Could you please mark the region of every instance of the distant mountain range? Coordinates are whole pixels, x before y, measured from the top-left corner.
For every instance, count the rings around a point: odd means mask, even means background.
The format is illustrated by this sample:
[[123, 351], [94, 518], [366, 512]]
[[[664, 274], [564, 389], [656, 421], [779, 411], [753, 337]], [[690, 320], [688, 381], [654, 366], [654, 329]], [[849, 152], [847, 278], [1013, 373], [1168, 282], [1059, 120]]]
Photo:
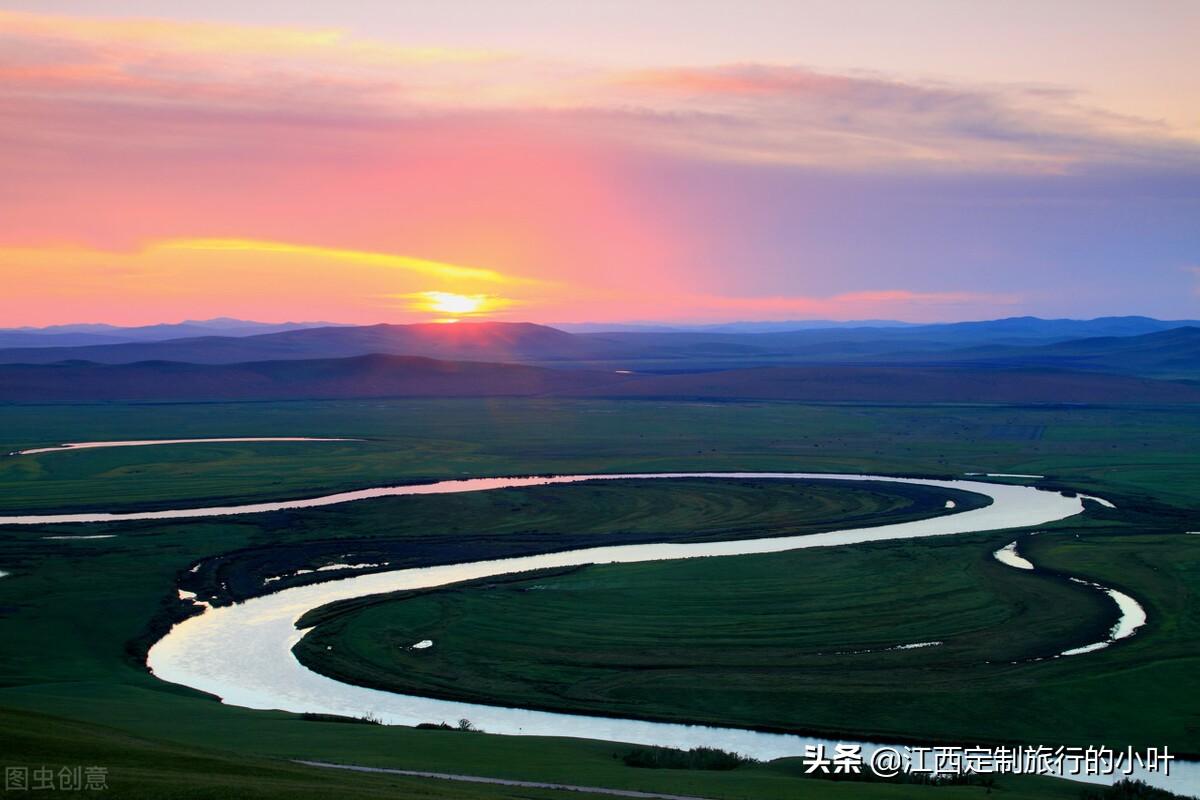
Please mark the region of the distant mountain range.
[[[1025, 316], [986, 321], [926, 324], [887, 320], [834, 321], [830, 320], [756, 321], [690, 325], [607, 323], [599, 322], [554, 324], [549, 326], [569, 333], [678, 333], [711, 334], [784, 333], [802, 331], [851, 331], [854, 338], [876, 334], [886, 328], [891, 334], [915, 336], [951, 334], [965, 337], [992, 339], [1002, 336], [1027, 340], [1069, 339], [1090, 336], [1130, 336], [1200, 323], [1194, 320], [1167, 321], [1141, 316], [1105, 317], [1088, 320], [1046, 319]], [[321, 327], [380, 327], [376, 326], [355, 326], [325, 322], [299, 322], [267, 323], [223, 317], [211, 319], [128, 327], [99, 323], [64, 324], [41, 327], [0, 328], [0, 347], [72, 346], [153, 341], [211, 336], [246, 336]]]
[[[532, 323], [478, 323], [309, 327], [259, 333], [233, 320], [207, 321], [227, 333], [162, 340], [0, 349], [0, 401], [186, 400], [444, 396], [566, 396], [750, 398], [840, 402], [1200, 402], [1200, 326], [1133, 317], [1049, 321], [1029, 317], [990, 321], [894, 327], [826, 328], [769, 332], [634, 331], [574, 333]], [[104, 334], [83, 330], [36, 334], [43, 337]]]
[[284, 400], [419, 397], [529, 397], [735, 400], [739, 399], [890, 403], [1200, 403], [1200, 386], [1125, 376], [1045, 370], [990, 370], [926, 367], [819, 366], [758, 368], [693, 373], [645, 374], [553, 369], [525, 365], [447, 361], [406, 356], [372, 355], [349, 358], [275, 361], [210, 365], [162, 362], [104, 365], [83, 362], [0, 366], [0, 402]]
[[617, 332], [698, 332], [721, 333], [760, 333], [818, 329], [871, 327], [875, 328], [908, 327], [916, 324], [892, 320], [866, 320], [844, 321], [820, 320], [796, 320], [792, 321], [746, 321], [712, 324], [698, 324], [616, 323], [590, 322], [582, 323], [551, 323], [552, 327], [574, 333]]
[[0, 349], [0, 363], [45, 364], [68, 360], [115, 364], [154, 360], [206, 364], [229, 364], [256, 361], [341, 358], [373, 354], [405, 355], [448, 360], [512, 363], [582, 369], [684, 372], [763, 366], [842, 363], [869, 364], [957, 364], [979, 368], [1035, 367], [1100, 371], [1156, 377], [1200, 378], [1200, 327], [1136, 317], [1104, 318], [1093, 320], [1044, 320], [1026, 317], [991, 321], [885, 328], [841, 328], [762, 333], [648, 332], [571, 333], [538, 324], [493, 322], [307, 328], [267, 333], [176, 338], [170, 340], [73, 346]]
[[310, 322], [265, 323], [228, 318], [215, 318], [208, 320], [126, 327], [97, 323], [56, 325], [39, 328], [29, 327], [0, 329], [0, 347], [75, 346], [143, 341], [154, 341], [188, 337], [211, 336], [242, 336], [332, 325], [330, 323]]
[[372, 354], [409, 355], [479, 361], [519, 362], [547, 359], [586, 359], [606, 355], [610, 350], [583, 337], [531, 323], [465, 323], [451, 324], [378, 325], [354, 327], [322, 327], [238, 337], [218, 336], [172, 339], [167, 341], [108, 344], [77, 347], [0, 348], [0, 363], [51, 363], [64, 360], [82, 360], [100, 363], [129, 363], [148, 360], [163, 360], [210, 364], [285, 359], [335, 358]]
[[[552, 326], [573, 333], [777, 333], [798, 331], [863, 329], [873, 331], [887, 328], [900, 335], [910, 334], [919, 336], [931, 333], [954, 333], [965, 336], [978, 337], [1010, 336], [1027, 339], [1072, 338], [1087, 336], [1125, 336], [1147, 333], [1200, 323], [1194, 320], [1167, 321], [1141, 316], [1103, 317], [1089, 320], [1051, 319], [1025, 316], [993, 320], [950, 323], [922, 324], [890, 320], [831, 321], [827, 320], [767, 321], [760, 322], [748, 321], [727, 323], [694, 325], [587, 323], [565, 323]], [[894, 329], [909, 329], [905, 333]]]

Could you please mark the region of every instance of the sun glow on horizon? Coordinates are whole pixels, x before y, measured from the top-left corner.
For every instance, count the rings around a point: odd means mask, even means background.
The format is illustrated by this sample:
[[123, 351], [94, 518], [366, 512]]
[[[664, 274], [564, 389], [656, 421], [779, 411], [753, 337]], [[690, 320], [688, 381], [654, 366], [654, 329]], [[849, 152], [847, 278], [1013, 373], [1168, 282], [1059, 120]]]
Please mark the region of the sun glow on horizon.
[[423, 294], [428, 298], [430, 310], [454, 314], [466, 314], [478, 312], [484, 304], [486, 297], [482, 295], [468, 296], [445, 292], [427, 292]]
[[[473, 294], [469, 295], [443, 291], [424, 291], [409, 295], [410, 309], [452, 315], [456, 317], [473, 315], [501, 308], [510, 304], [508, 300], [484, 294]], [[451, 318], [436, 320], [440, 322], [458, 321]]]

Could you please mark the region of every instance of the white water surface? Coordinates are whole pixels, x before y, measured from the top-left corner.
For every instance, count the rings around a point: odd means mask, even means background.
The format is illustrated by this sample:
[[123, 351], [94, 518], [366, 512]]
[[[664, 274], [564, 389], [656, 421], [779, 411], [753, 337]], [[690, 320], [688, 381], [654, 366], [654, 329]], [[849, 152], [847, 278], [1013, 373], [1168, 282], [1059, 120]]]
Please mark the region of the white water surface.
[[[763, 759], [802, 755], [809, 744], [835, 745], [834, 740], [736, 729], [557, 713], [404, 695], [345, 684], [303, 668], [290, 650], [305, 635], [294, 624], [307, 611], [334, 601], [406, 589], [429, 588], [456, 582], [545, 568], [749, 554], [1040, 525], [1081, 513], [1082, 499], [1024, 486], [962, 481], [816, 473], [636, 473], [624, 474], [465, 479], [411, 486], [382, 487], [294, 500], [229, 506], [111, 514], [30, 515], [0, 518], [0, 524], [35, 524], [205, 517], [323, 506], [389, 496], [451, 493], [604, 480], [685, 478], [873, 481], [905, 483], [977, 492], [993, 499], [989, 506], [923, 520], [799, 536], [725, 542], [648, 544], [599, 547], [542, 555], [357, 575], [288, 589], [220, 609], [181, 594], [181, 601], [202, 605], [204, 612], [175, 626], [149, 653], [147, 663], [158, 678], [215, 694], [225, 703], [253, 708], [359, 716], [370, 714], [389, 724], [411, 725], [469, 718], [478, 728], [498, 734], [562, 736], [684, 748], [713, 746]], [[1178, 761], [1169, 778], [1157, 773], [1136, 774], [1151, 783], [1200, 797], [1200, 763]], [[867, 757], [883, 744], [859, 741]]]
[[1077, 578], [1070, 578], [1073, 582], [1089, 586], [1106, 594], [1116, 603], [1120, 613], [1118, 620], [1112, 627], [1106, 640], [1063, 651], [1059, 656], [1073, 656], [1092, 652], [1106, 648], [1117, 641], [1131, 637], [1147, 623], [1147, 615], [1144, 608], [1132, 597], [1115, 589], [1093, 582]]
[[8, 455], [29, 455], [70, 450], [179, 444], [206, 443], [274, 442], [318, 442], [341, 441], [360, 441], [356, 439], [335, 438], [294, 437], [230, 437], [226, 438], [201, 438], [142, 440], [100, 441], [65, 443], [55, 446], [22, 450], [12, 452]]
[[1080, 495], [1081, 499], [1091, 500], [1107, 508], [1114, 509], [1116, 508], [1115, 504], [1104, 498], [1088, 495]]
[[[695, 478], [758, 479], [822, 479], [899, 482], [977, 492], [993, 499], [989, 506], [923, 520], [799, 536], [725, 542], [648, 544], [599, 547], [543, 555], [373, 573], [288, 589], [231, 606], [210, 609], [179, 624], [151, 649], [147, 662], [157, 677], [214, 694], [226, 703], [253, 708], [358, 716], [372, 715], [386, 723], [408, 725], [466, 719], [489, 733], [574, 737], [681, 748], [716, 747], [766, 760], [804, 754], [808, 744], [834, 745], [833, 740], [737, 729], [558, 713], [445, 700], [381, 691], [342, 683], [302, 667], [290, 651], [304, 635], [294, 624], [305, 612], [334, 601], [401, 590], [436, 587], [463, 581], [544, 568], [780, 552], [788, 550], [1041, 525], [1081, 513], [1082, 499], [1024, 486], [975, 482], [816, 473], [671, 473], [561, 476], [550, 478], [473, 479], [410, 487], [392, 487], [275, 504], [254, 504], [245, 513], [272, 508], [305, 507], [391, 495], [444, 493], [599, 480]], [[1200, 763], [1177, 762], [1170, 777], [1157, 773], [1138, 773], [1138, 777], [1172, 790], [1200, 796]], [[883, 743], [859, 742], [868, 756]], [[1109, 778], [1090, 778], [1092, 782], [1107, 783]], [[231, 508], [216, 513], [240, 513]]]
[[995, 551], [993, 555], [996, 560], [1008, 566], [1019, 569], [1026, 570], [1034, 570], [1033, 563], [1021, 556], [1017, 550], [1017, 542], [1014, 541]]
[[980, 477], [1018, 478], [1031, 479], [1041, 479], [1045, 477], [1044, 475], [1032, 474], [1006, 473], [996, 473], [988, 472], [984, 473], [976, 472], [963, 473], [967, 476]]
[[[958, 481], [826, 473], [741, 473], [697, 472], [693, 473], [631, 473], [455, 479], [423, 484], [377, 487], [299, 499], [232, 505], [119, 513], [97, 512], [0, 516], [0, 525], [33, 525], [63, 523], [85, 523], [210, 517], [320, 507], [381, 497], [455, 493], [606, 480], [704, 478], [727, 479], [824, 479], [828, 480], [897, 482], [962, 489], [996, 497], [1006, 497], [1005, 489], [1014, 490], [1027, 501], [1038, 498], [1031, 506], [1032, 515], [1048, 507], [1072, 507], [1079, 514], [1083, 507], [1078, 500], [1024, 486]], [[984, 530], [1040, 524], [1023, 522], [1028, 517], [1012, 502], [952, 515], [956, 519], [988, 520], [988, 527], [974, 527], [969, 530]], [[948, 517], [939, 517], [910, 524], [921, 525]], [[1050, 497], [1057, 497], [1060, 502], [1056, 504]]]
[[40, 537], [44, 540], [74, 540], [78, 541], [87, 540], [96, 540], [116, 538], [116, 534], [98, 534], [94, 535], [50, 535]]
[[[798, 536], [720, 542], [619, 545], [505, 559], [371, 573], [285, 589], [238, 604], [213, 609], [178, 624], [150, 650], [148, 664], [159, 678], [210, 692], [235, 705], [360, 716], [369, 712], [388, 722], [407, 724], [467, 717], [492, 732], [585, 736], [655, 744], [649, 731], [663, 731], [656, 724], [637, 721], [591, 718], [410, 697], [347, 685], [308, 671], [290, 653], [302, 634], [293, 625], [306, 611], [334, 601], [405, 589], [430, 588], [456, 582], [524, 571], [599, 563], [626, 563], [670, 559], [781, 552], [794, 549], [1039, 525], [1082, 512], [1081, 500], [1028, 487], [973, 482], [817, 473], [672, 473], [562, 476], [547, 478], [477, 479], [363, 491], [379, 496], [395, 493], [429, 493], [617, 479], [665, 479], [694, 477], [740, 479], [829, 479], [907, 483], [977, 492], [992, 497], [992, 504], [980, 508], [903, 523]], [[778, 750], [782, 737], [741, 740], [748, 734], [737, 731], [738, 746], [720, 746], [762, 758], [793, 754], [791, 746]]]
[[[1111, 628], [1106, 639], [1062, 651], [1054, 658], [1080, 655], [1097, 651], [1106, 648], [1117, 641], [1131, 637], [1147, 623], [1147, 613], [1138, 601], [1124, 593], [1091, 581], [1071, 577], [1070, 581], [1096, 589], [1104, 593], [1114, 601], [1119, 611], [1118, 621]], [[994, 558], [1005, 565], [1022, 570], [1035, 570], [1035, 565], [1018, 553], [1017, 542], [1014, 541], [992, 553]], [[1098, 498], [1080, 496], [1084, 499], [1100, 500]]]

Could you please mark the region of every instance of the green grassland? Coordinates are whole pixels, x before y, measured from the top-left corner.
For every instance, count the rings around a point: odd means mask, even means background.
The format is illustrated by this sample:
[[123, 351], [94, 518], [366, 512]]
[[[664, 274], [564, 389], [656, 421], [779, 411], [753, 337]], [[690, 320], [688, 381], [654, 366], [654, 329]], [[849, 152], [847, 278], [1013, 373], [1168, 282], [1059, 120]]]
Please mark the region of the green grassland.
[[[1093, 578], [1119, 579], [1126, 590], [1153, 603], [1157, 624], [1126, 643], [1083, 657], [1035, 661], [1103, 638], [1115, 615], [1111, 601], [1087, 587], [1002, 566], [988, 556], [1004, 537], [892, 542], [766, 555], [588, 567], [569, 574], [455, 587], [374, 604], [326, 619], [296, 649], [309, 667], [352, 682], [400, 691], [511, 705], [847, 735], [854, 729], [878, 740], [997, 741], [1146, 747], [1166, 744], [1177, 750], [1200, 753], [1199, 707], [1180, 698], [1200, 697], [1200, 656], [1194, 646], [1200, 627], [1187, 588], [1200, 584], [1200, 536], [1091, 536], [1084, 545], [1065, 532], [1033, 537], [1055, 566]], [[1112, 567], [1113, 559], [1137, 559], [1139, 571]], [[432, 649], [415, 651], [405, 646], [422, 638], [435, 641]], [[897, 645], [933, 641], [945, 645], [888, 651]]]
[[[0, 729], [5, 730], [4, 766], [21, 766], [31, 769], [50, 767], [54, 771], [94, 765], [105, 768], [104, 789], [94, 794], [127, 798], [279, 798], [317, 799], [341, 796], [368, 798], [430, 798], [471, 800], [562, 797], [562, 792], [445, 782], [400, 776], [359, 774], [315, 769], [281, 759], [255, 758], [201, 745], [170, 744], [146, 739], [108, 726], [83, 723], [35, 713], [0, 710]], [[36, 796], [80, 796], [79, 788], [56, 791], [37, 791]]]
[[[679, 485], [656, 484], [541, 487], [461, 496], [394, 498], [322, 509], [185, 522], [8, 528], [0, 542], [0, 564], [12, 574], [0, 579], [0, 638], [6, 643], [0, 663], [0, 706], [107, 727], [165, 750], [168, 763], [195, 747], [207, 750], [220, 785], [261, 767], [269, 777], [282, 768], [261, 759], [310, 758], [417, 769], [691, 793], [715, 797], [788, 797], [808, 783], [783, 766], [746, 768], [722, 775], [631, 769], [613, 758], [621, 751], [612, 744], [527, 739], [304, 721], [296, 716], [226, 708], [196, 693], [159, 682], [146, 673], [138, 655], [147, 634], [167, 610], [185, 608], [174, 596], [179, 581], [245, 577], [247, 586], [261, 590], [261, 578], [282, 566], [336, 560], [348, 545], [386, 547], [403, 556], [402, 544], [411, 544], [413, 562], [506, 552], [511, 538], [530, 551], [563, 545], [557, 538], [572, 533], [570, 543], [703, 538], [792, 533], [828, 528], [827, 513], [902, 518], [940, 512], [947, 493], [884, 485], [848, 488], [819, 483], [681, 481]], [[185, 790], [189, 759], [148, 777], [140, 756], [114, 760], [114, 776], [126, 767], [130, 796], [139, 796], [132, 785], [171, 786], [169, 796], [203, 796], [213, 788], [203, 779], [196, 790]], [[305, 769], [287, 764], [277, 784], [266, 782], [263, 797], [288, 794], [286, 777]], [[370, 777], [323, 777], [350, 793]], [[861, 796], [822, 781], [813, 796]], [[24, 741], [26, 724], [14, 722], [5, 744]], [[66, 726], [80, 736], [79, 753], [90, 753], [88, 728]], [[44, 536], [112, 534], [114, 539], [60, 540]], [[25, 764], [36, 747], [22, 745], [8, 761]], [[67, 725], [64, 720], [36, 718], [33, 731]], [[897, 787], [878, 786], [879, 797], [896, 796]], [[444, 796], [475, 796], [450, 787]], [[485, 787], [478, 796], [507, 796]], [[218, 565], [192, 574], [194, 564]]]
[[[498, 736], [461, 732], [304, 721], [297, 716], [273, 712], [249, 712], [169, 695], [148, 697], [136, 692], [100, 693], [91, 686], [70, 686], [40, 695], [38, 699], [52, 714], [0, 709], [0, 728], [4, 733], [0, 755], [6, 765], [108, 765], [109, 798], [290, 798], [294, 797], [493, 798], [599, 798], [589, 793], [495, 787], [427, 779], [361, 775], [295, 765], [290, 759], [319, 757], [337, 762], [695, 796], [725, 800], [857, 800], [922, 800], [971, 800], [994, 795], [984, 786], [927, 786], [805, 777], [802, 764], [795, 758], [745, 766], [728, 772], [626, 768], [618, 758], [632, 748], [589, 740]], [[1027, 776], [998, 778], [993, 794], [1011, 800], [1078, 800], [1080, 787], [1063, 781]], [[77, 721], [85, 714], [99, 721]], [[147, 713], [149, 698], [156, 712]]]
[[[1157, 599], [1156, 625], [1130, 641], [1084, 658], [1030, 661], [1103, 639], [1115, 616], [1110, 601], [1092, 589], [1000, 565], [986, 555], [1003, 541], [976, 537], [938, 541], [909, 541], [745, 557], [586, 567], [569, 575], [484, 583], [373, 604], [324, 621], [297, 646], [301, 662], [340, 679], [397, 691], [524, 706], [836, 734], [850, 734], [846, 721], [875, 739], [911, 738], [946, 741], [1019, 741], [1039, 744], [1167, 746], [1200, 753], [1199, 708], [1180, 699], [1200, 696], [1200, 654], [1194, 643], [1200, 631], [1192, 604], [1174, 608], [1200, 580], [1200, 536], [1104, 536], [1072, 548], [1055, 545], [1065, 534], [1044, 534], [1036, 550], [1055, 549], [1055, 564], [1097, 579], [1087, 567], [1099, 562], [1135, 596]], [[885, 651], [895, 645], [944, 641], [940, 647]], [[432, 638], [433, 649], [408, 650], [406, 644]], [[1136, 557], [1142, 570], [1111, 569]], [[1081, 571], [1071, 557], [1076, 551], [1089, 554]]]
[[[180, 609], [175, 590], [189, 579], [201, 590], [228, 583], [230, 598], [260, 591], [262, 576], [335, 561], [348, 552], [384, 552], [400, 566], [617, 542], [801, 533], [839, 526], [839, 520], [935, 514], [946, 494], [885, 487], [685, 482], [564, 486], [454, 496], [391, 498], [313, 510], [199, 520], [0, 528], [0, 623], [0, 764], [109, 763], [114, 797], [324, 796], [541, 797], [555, 793], [326, 772], [286, 762], [298, 758], [730, 798], [983, 797], [984, 788], [845, 783], [805, 779], [790, 761], [715, 772], [630, 768], [620, 762], [620, 744], [306, 721], [296, 715], [236, 709], [149, 676], [138, 654]], [[1148, 604], [1152, 624], [1127, 645], [1102, 652], [1088, 666], [1107, 664], [1094, 693], [1084, 679], [1059, 680], [1065, 701], [1097, 705], [1132, 671], [1143, 670], [1144, 725], [1128, 727], [1131, 740], [1148, 732], [1166, 743], [1195, 741], [1188, 670], [1194, 671], [1196, 574], [1179, 548], [1197, 502], [1200, 432], [1193, 416], [1172, 410], [827, 407], [775, 404], [454, 401], [0, 408], [0, 451], [79, 440], [204, 436], [365, 436], [361, 443], [166, 446], [0, 458], [0, 504], [6, 512], [151, 506], [181, 500], [200, 506], [216, 498], [276, 497], [439, 477], [579, 471], [788, 469], [936, 474], [973, 471], [1044, 472], [1060, 484], [1105, 494], [1123, 505], [1117, 512], [1089, 505], [1088, 515], [1052, 529], [1082, 534], [1034, 537], [1028, 551], [1040, 562], [1122, 587]], [[806, 659], [824, 646], [821, 618], [840, 620], [846, 642], [896, 643], [922, 640], [928, 627], [968, 660], [980, 652], [1030, 653], [1053, 639], [1072, 642], [1109, 622], [1106, 607], [1085, 591], [990, 564], [987, 552], [1007, 538], [983, 535], [887, 547], [822, 551], [831, 564], [861, 562], [863, 578], [884, 593], [877, 602], [831, 565], [830, 587], [882, 616], [850, 615], [820, 600], [802, 565], [814, 552], [788, 555], [790, 575], [763, 568], [760, 601], [789, 600], [794, 631], [810, 622]], [[1079, 788], [1057, 780], [1002, 777], [993, 793], [1012, 798], [1078, 798]], [[827, 719], [787, 724], [867, 732], [852, 706], [839, 716], [830, 703]], [[704, 632], [688, 609], [674, 611], [688, 647], [703, 648]], [[878, 678], [904, 652], [864, 656], [863, 681]], [[568, 592], [519, 592], [506, 614], [537, 594], [568, 614]], [[939, 590], [956, 612], [943, 620], [928, 614]], [[983, 633], [1002, 618], [1013, 620], [1012, 635], [996, 640]], [[1153, 721], [1164, 692], [1174, 696], [1178, 708]], [[907, 715], [914, 726], [925, 710], [916, 691]], [[67, 541], [43, 536], [114, 534], [116, 538]], [[900, 608], [922, 609], [897, 628]], [[591, 569], [554, 581], [583, 581]], [[806, 613], [798, 597], [817, 603]]]
[[181, 577], [181, 586], [212, 602], [221, 603], [330, 577], [328, 573], [295, 574], [338, 563], [380, 564], [387, 569], [507, 557], [592, 546], [667, 541], [696, 541], [807, 534], [842, 527], [893, 523], [951, 513], [944, 506], [949, 497], [963, 510], [981, 505], [988, 499], [968, 492], [899, 484], [865, 483], [852, 486], [828, 481], [810, 481], [681, 479], [674, 481], [617, 481], [462, 494], [451, 499], [435, 496], [392, 498], [310, 511], [243, 518], [255, 544], [204, 561]]
[[1046, 474], [1082, 489], [1199, 508], [1200, 432], [1194, 408], [1017, 407], [999, 406], [819, 406], [794, 403], [508, 400], [446, 400], [0, 407], [0, 452], [81, 440], [253, 436], [363, 437], [365, 442], [166, 446], [68, 452], [0, 459], [0, 511], [143, 508], [179, 500], [198, 505], [218, 500], [289, 497], [408, 481], [475, 476], [606, 471], [743, 470], [868, 471], [913, 475], [946, 475], [972, 471]]

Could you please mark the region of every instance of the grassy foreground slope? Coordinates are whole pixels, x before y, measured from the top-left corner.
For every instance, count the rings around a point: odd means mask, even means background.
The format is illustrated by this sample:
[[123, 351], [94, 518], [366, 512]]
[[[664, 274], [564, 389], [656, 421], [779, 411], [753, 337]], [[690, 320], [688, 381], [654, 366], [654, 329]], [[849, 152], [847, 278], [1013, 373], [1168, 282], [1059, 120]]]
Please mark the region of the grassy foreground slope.
[[[494, 786], [411, 777], [367, 775], [302, 766], [289, 760], [316, 752], [337, 762], [691, 796], [728, 800], [973, 800], [996, 796], [1012, 800], [1078, 800], [1081, 788], [1064, 781], [1025, 775], [998, 778], [993, 792], [983, 785], [931, 786], [811, 779], [797, 759], [750, 765], [726, 772], [626, 768], [617, 757], [629, 747], [585, 740], [508, 737], [308, 721], [275, 712], [247, 712], [168, 697], [159, 710], [172, 719], [142, 720], [128, 704], [136, 695], [107, 699], [98, 706], [109, 719], [96, 723], [37, 713], [0, 709], [0, 755], [7, 765], [70, 767], [82, 764], [108, 766], [108, 791], [97, 795], [138, 800], [236, 798], [273, 799], [346, 797], [480, 800], [598, 798], [605, 796], [584, 792]], [[73, 700], [69, 691], [48, 700], [63, 705]], [[39, 796], [78, 797], [78, 792], [40, 792]]]
[[[229, 798], [318, 800], [336, 796], [364, 798], [423, 798], [453, 800], [515, 800], [519, 798], [562, 798], [563, 792], [431, 780], [405, 776], [364, 774], [318, 769], [278, 759], [249, 756], [209, 746], [189, 746], [146, 739], [108, 726], [88, 724], [35, 713], [0, 710], [0, 728], [6, 737], [2, 753], [5, 765], [34, 769], [71, 770], [87, 766], [103, 767], [105, 789], [96, 791], [103, 796], [151, 800], [162, 798]], [[38, 796], [79, 796], [78, 788], [57, 791], [37, 791]]]

